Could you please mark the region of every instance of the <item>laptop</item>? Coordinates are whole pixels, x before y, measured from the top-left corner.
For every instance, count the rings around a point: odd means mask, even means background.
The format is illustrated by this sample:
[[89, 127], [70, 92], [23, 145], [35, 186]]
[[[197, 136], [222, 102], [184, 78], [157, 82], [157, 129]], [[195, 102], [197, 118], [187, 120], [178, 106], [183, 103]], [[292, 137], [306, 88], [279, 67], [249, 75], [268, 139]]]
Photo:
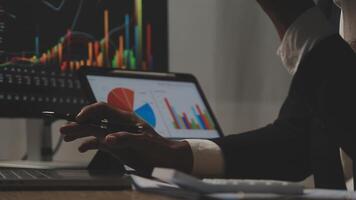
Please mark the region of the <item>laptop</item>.
[[[210, 139], [222, 137], [223, 134], [218, 123], [196, 78], [191, 74], [171, 73], [139, 72], [130, 71], [84, 68], [79, 71], [79, 77], [83, 88], [83, 92], [89, 97], [90, 102], [105, 102], [116, 108], [135, 113], [139, 117], [149, 124], [160, 134], [164, 137], [171, 139], [186, 139], [190, 138], [203, 139]], [[0, 169], [0, 190], [72, 190], [127, 189], [131, 187], [130, 180], [126, 170], [120, 162], [104, 152], [99, 151], [88, 166], [88, 170], [58, 169], [50, 169], [46, 170], [34, 169]]]
[[174, 139], [211, 139], [224, 136], [221, 129], [197, 80], [193, 75], [180, 73], [167, 73], [145, 72], [115, 70], [99, 69], [87, 69], [85, 68], [80, 71], [80, 78], [84, 91], [90, 99], [91, 103], [100, 102], [104, 102], [118, 109], [134, 113], [146, 122], [165, 138]]

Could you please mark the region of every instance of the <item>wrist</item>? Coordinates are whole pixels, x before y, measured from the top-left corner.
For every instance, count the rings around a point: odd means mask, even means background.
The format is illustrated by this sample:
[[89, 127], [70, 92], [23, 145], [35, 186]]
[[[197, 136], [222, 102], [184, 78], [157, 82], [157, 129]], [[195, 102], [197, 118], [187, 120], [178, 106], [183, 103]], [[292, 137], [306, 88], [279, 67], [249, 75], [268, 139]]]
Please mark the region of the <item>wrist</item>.
[[190, 174], [192, 172], [193, 164], [193, 154], [190, 146], [188, 142], [184, 141], [176, 141], [171, 145], [171, 149], [172, 149], [174, 153], [172, 159], [174, 159], [174, 168], [186, 173]]

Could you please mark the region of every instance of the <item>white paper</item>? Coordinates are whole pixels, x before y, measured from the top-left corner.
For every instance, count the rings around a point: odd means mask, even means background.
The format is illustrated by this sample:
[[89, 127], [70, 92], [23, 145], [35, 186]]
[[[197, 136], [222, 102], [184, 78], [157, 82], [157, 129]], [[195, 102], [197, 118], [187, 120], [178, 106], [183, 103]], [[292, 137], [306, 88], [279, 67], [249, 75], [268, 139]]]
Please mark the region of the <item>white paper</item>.
[[218, 200], [230, 200], [251, 199], [283, 199], [285, 198], [291, 200], [296, 199], [301, 200], [305, 199], [312, 200], [349, 200], [356, 199], [356, 193], [354, 192], [342, 190], [336, 190], [316, 189], [308, 189], [304, 190], [304, 195], [292, 196], [285, 195], [269, 194], [256, 194], [234, 193], [220, 193], [208, 195], [208, 196]]
[[356, 199], [356, 193], [354, 192], [342, 190], [333, 190], [315, 189], [307, 189], [309, 190], [305, 190], [304, 195], [303, 197], [309, 199]]
[[134, 183], [135, 187], [137, 187], [137, 189], [155, 189], [171, 187], [172, 188], [177, 188], [179, 187], [173, 184], [169, 184], [158, 181], [151, 179], [149, 179], [133, 175], [131, 175], [132, 180]]

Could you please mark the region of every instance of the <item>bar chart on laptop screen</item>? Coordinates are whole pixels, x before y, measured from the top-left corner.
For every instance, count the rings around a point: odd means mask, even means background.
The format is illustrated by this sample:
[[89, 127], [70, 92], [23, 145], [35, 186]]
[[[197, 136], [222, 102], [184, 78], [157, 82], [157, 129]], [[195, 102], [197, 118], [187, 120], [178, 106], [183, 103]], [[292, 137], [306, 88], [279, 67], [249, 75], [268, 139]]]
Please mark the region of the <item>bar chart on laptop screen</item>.
[[[202, 111], [201, 107], [197, 104], [193, 106], [191, 106], [191, 111], [187, 112], [182, 112], [182, 114], [178, 114], [176, 110], [172, 105], [168, 98], [164, 98], [165, 103], [167, 107], [168, 113], [169, 111], [172, 121], [172, 123], [175, 129], [181, 129], [202, 130], [213, 130], [215, 129], [214, 124], [210, 115], [207, 111], [207, 110]], [[191, 118], [188, 116], [192, 116]]]
[[156, 71], [166, 71], [167, 61], [167, 0], [157, 0], [153, 2], [148, 0], [33, 0], [29, 1], [17, 0], [0, 0], [0, 63], [19, 61], [55, 66], [62, 70], [76, 70], [83, 66], [116, 68], [121, 69]]
[[219, 136], [217, 128], [207, 107], [197, 89], [193, 83], [171, 81], [138, 79], [98, 76], [88, 76], [88, 80], [96, 100], [99, 102], [106, 102], [114, 108], [125, 111], [134, 113], [139, 117], [146, 122], [160, 134], [165, 137], [176, 138], [214, 138]]

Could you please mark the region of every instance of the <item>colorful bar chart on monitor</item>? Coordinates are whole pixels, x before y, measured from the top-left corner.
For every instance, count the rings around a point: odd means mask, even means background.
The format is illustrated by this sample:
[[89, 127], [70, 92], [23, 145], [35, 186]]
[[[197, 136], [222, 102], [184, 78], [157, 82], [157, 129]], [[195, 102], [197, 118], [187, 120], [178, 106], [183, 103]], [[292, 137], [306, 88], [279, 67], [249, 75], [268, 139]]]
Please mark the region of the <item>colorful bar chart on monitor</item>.
[[[146, 70], [153, 67], [153, 56], [151, 48], [147, 48], [147, 53], [143, 59], [143, 30], [146, 29], [147, 38], [145, 38], [146, 46], [150, 46], [152, 38], [151, 37], [151, 24], [147, 23], [143, 28], [142, 17], [142, 0], [135, 0], [135, 15], [133, 16], [126, 14], [124, 22], [122, 25], [121, 32], [118, 38], [111, 38], [111, 30], [115, 27], [110, 27], [110, 13], [107, 9], [103, 11], [103, 32], [104, 34], [102, 39], [87, 42], [87, 50], [88, 54], [86, 59], [78, 60], [67, 60], [63, 59], [63, 55], [70, 49], [72, 45], [75, 46], [77, 42], [74, 36], [75, 32], [68, 28], [67, 34], [60, 39], [59, 43], [41, 54], [38, 53], [32, 58], [34, 62], [39, 62], [43, 64], [49, 64], [58, 63], [62, 70], [71, 69], [78, 69], [83, 66], [108, 67], [126, 69], [136, 69], [140, 67], [144, 70]], [[112, 42], [117, 44], [115, 48], [110, 47]], [[131, 43], [130, 35], [134, 35], [134, 41]], [[36, 44], [38, 44], [39, 37], [36, 37]]]
[[[14, 19], [19, 18], [22, 20], [5, 20], [8, 26], [25, 26], [33, 27], [33, 31], [27, 29], [26, 42], [24, 38], [19, 39], [24, 40], [23, 44], [18, 46], [13, 44], [17, 42], [15, 37], [16, 33], [9, 32], [0, 36], [11, 46], [7, 51], [0, 62], [19, 61], [24, 61], [46, 65], [57, 66], [62, 70], [76, 70], [84, 66], [104, 68], [102, 67], [122, 69], [153, 71], [159, 71], [156, 66], [163, 66], [168, 62], [166, 57], [167, 53], [167, 37], [166, 0], [158, 0], [153, 3], [148, 0], [106, 0], [94, 1], [72, 0], [56, 4], [51, 1], [44, 1], [40, 3], [35, 3], [27, 2], [28, 6], [35, 9], [26, 14], [35, 13], [31, 19], [22, 19], [14, 13]], [[9, 10], [15, 5], [23, 3], [17, 0], [8, 0]], [[5, 22], [1, 20], [0, 25]], [[51, 24], [46, 21], [53, 21]]]

